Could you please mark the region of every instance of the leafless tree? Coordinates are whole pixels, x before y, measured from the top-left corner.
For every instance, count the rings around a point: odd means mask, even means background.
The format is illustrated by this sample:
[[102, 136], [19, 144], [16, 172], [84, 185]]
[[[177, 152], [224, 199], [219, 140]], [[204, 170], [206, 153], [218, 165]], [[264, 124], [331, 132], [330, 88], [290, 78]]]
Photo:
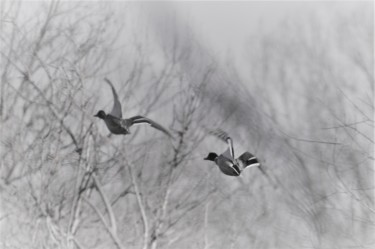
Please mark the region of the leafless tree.
[[[0, 97], [1, 161], [0, 182], [1, 204], [1, 248], [243, 248], [285, 248], [291, 245], [324, 248], [359, 246], [369, 248], [374, 225], [373, 165], [374, 133], [374, 82], [372, 52], [373, 48], [372, 13], [364, 8], [353, 10], [350, 16], [333, 15], [328, 28], [319, 16], [309, 17], [299, 24], [291, 17], [278, 26], [278, 32], [262, 33], [249, 39], [244, 53], [249, 70], [241, 73], [233, 64], [220, 61], [190, 27], [170, 11], [137, 8], [135, 3], [70, 3], [55, 1], [33, 5], [25, 2], [3, 1], [1, 5], [1, 74]], [[267, 177], [253, 167], [239, 178], [224, 177], [214, 165], [202, 160], [209, 151], [221, 151], [225, 146], [206, 134], [207, 129], [218, 127], [227, 130], [236, 142], [236, 149], [253, 151], [263, 164]], [[110, 109], [113, 100], [110, 90], [103, 80], [110, 77], [118, 92], [125, 115], [146, 115], [168, 127], [173, 135], [172, 140], [145, 126], [134, 127], [129, 136], [110, 135], [105, 125], [91, 117], [100, 109]]]

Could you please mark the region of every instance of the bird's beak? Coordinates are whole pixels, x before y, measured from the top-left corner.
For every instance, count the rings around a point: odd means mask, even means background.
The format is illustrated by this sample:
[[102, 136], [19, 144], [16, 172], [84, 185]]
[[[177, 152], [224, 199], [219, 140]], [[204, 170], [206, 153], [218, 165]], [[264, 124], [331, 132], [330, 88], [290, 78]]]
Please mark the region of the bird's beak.
[[207, 156], [206, 158], [202, 158], [205, 160], [208, 160]]
[[98, 117], [97, 113], [95, 116], [94, 114], [94, 117]]

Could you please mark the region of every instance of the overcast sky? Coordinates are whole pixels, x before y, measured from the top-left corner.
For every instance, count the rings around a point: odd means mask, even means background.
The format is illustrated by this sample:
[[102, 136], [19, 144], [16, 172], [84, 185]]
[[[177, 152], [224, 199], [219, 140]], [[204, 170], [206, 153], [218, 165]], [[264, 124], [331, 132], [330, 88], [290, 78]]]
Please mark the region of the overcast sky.
[[[242, 53], [237, 49], [242, 49], [244, 43], [250, 34], [255, 34], [259, 32], [259, 28], [262, 27], [262, 31], [267, 32], [272, 31], [280, 21], [286, 18], [291, 17], [296, 20], [302, 20], [310, 15], [316, 13], [321, 15], [323, 19], [335, 13], [344, 14], [364, 3], [359, 1], [290, 1], [253, 1], [229, 2], [225, 1], [215, 2], [210, 1], [206, 2], [178, 2], [174, 3], [179, 13], [181, 13], [180, 17], [192, 24], [199, 36], [207, 40], [208, 44], [214, 46], [219, 54], [224, 55], [229, 51], [236, 53]], [[326, 24], [329, 25], [329, 19]]]
[[[244, 49], [250, 35], [256, 35], [260, 32], [273, 32], [279, 23], [287, 18], [296, 22], [307, 23], [309, 16], [316, 14], [324, 25], [328, 27], [333, 24], [329, 18], [337, 14], [342, 15], [350, 15], [354, 10], [372, 1], [303, 1], [238, 1], [234, 2], [226, 1], [190, 1], [184, 2], [180, 1], [160, 2], [151, 1], [150, 5], [156, 6], [163, 12], [165, 6], [174, 11], [178, 19], [182, 20], [192, 27], [194, 33], [203, 43], [202, 45], [210, 49], [213, 54], [219, 59], [226, 59], [226, 56], [230, 55], [233, 62], [243, 66]], [[119, 19], [123, 20], [137, 31], [143, 30], [149, 33], [150, 31], [142, 27], [145, 23], [145, 16], [142, 14], [143, 10], [138, 6], [144, 6], [150, 3], [128, 2], [123, 1], [98, 1], [106, 4], [103, 7], [111, 9], [118, 13]], [[24, 11], [20, 18], [35, 17], [36, 11], [37, 1], [32, 2], [26, 1], [30, 3], [24, 5]], [[124, 39], [129, 39], [128, 31], [124, 31]], [[85, 4], [98, 4], [98, 2], [91, 1]]]
[[[295, 1], [238, 1], [234, 2], [228, 1], [177, 1], [163, 2], [151, 1], [153, 5], [163, 6], [164, 5], [175, 8], [177, 16], [193, 26], [194, 31], [211, 46], [212, 45], [216, 49], [218, 53], [226, 53], [230, 50], [235, 50], [243, 45], [249, 35], [259, 32], [259, 28], [262, 27], [262, 31], [266, 32], [271, 31], [282, 20], [286, 18], [291, 17], [302, 20], [312, 13], [323, 14], [322, 17], [331, 15], [335, 13], [343, 14], [348, 13], [355, 8], [373, 1], [307, 1], [303, 0]], [[113, 3], [112, 7], [117, 11], [125, 18], [133, 19], [137, 24], [135, 18], [139, 17], [139, 12], [136, 10], [137, 2], [131, 2], [123, 0], [111, 1], [88, 1], [92, 4], [99, 2]], [[26, 0], [27, 4], [24, 5], [23, 16], [35, 16], [36, 6], [44, 1], [34, 1]], [[126, 2], [136, 8], [130, 8], [135, 15], [131, 17], [125, 15], [125, 8], [119, 7]], [[72, 2], [64, 0], [61, 2]], [[82, 2], [74, 0], [73, 2]], [[326, 24], [329, 25], [329, 19]]]

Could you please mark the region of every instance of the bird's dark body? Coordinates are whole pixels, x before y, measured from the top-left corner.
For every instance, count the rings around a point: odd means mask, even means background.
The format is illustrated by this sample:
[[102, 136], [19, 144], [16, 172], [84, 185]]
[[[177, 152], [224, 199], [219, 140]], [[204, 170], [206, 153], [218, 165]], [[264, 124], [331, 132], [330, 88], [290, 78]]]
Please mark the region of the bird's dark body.
[[229, 159], [221, 155], [219, 155], [215, 160], [216, 165], [219, 167], [220, 171], [226, 175], [233, 176], [238, 176], [240, 175], [240, 171], [237, 165], [236, 165]]
[[124, 119], [120, 119], [109, 114], [108, 113], [104, 119], [104, 120], [107, 127], [111, 132], [112, 133], [118, 135], [125, 135], [130, 134], [129, 127], [131, 126], [131, 122], [128, 122], [131, 120]]

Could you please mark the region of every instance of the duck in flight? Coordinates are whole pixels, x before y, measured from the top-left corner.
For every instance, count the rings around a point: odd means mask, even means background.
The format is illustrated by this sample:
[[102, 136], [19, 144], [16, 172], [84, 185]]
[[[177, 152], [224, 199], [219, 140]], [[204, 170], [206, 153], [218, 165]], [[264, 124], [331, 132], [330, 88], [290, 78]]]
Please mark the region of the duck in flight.
[[103, 120], [111, 133], [119, 135], [120, 134], [125, 135], [130, 134], [130, 127], [136, 124], [148, 124], [152, 127], [162, 132], [168, 136], [172, 137], [168, 130], [159, 124], [150, 119], [139, 115], [135, 116], [125, 119], [122, 118], [122, 109], [121, 104], [119, 101], [117, 93], [111, 81], [106, 78], [104, 79], [111, 87], [114, 99], [114, 103], [111, 113], [107, 114], [102, 110], [98, 111], [98, 113], [93, 117], [97, 117]]
[[223, 131], [219, 129], [210, 133], [216, 136], [220, 139], [227, 143], [228, 143], [228, 148], [226, 151], [219, 155], [211, 151], [204, 160], [214, 161], [223, 174], [231, 176], [239, 176], [244, 169], [248, 167], [260, 166], [260, 164], [255, 156], [248, 152], [245, 152], [240, 156], [236, 159], [234, 155], [233, 142], [226, 132]]

